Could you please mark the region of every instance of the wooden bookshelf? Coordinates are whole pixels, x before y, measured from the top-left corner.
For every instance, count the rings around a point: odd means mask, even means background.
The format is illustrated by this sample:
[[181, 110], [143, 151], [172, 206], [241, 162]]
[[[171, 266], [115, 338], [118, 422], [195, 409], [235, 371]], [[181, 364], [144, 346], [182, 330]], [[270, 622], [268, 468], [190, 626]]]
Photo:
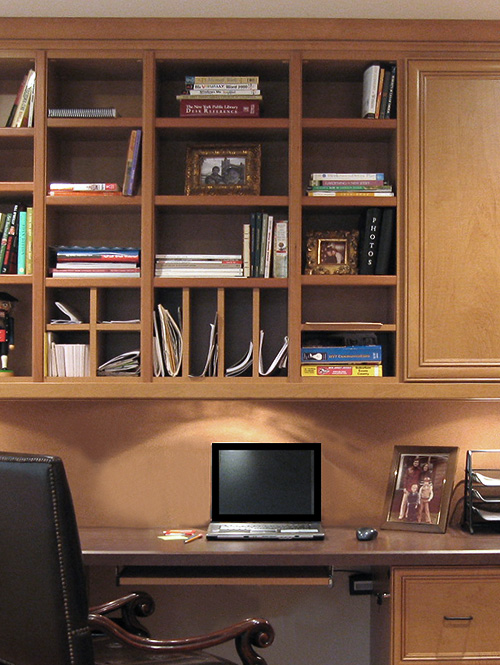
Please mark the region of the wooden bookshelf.
[[[442, 382], [417, 372], [417, 381], [407, 376], [407, 302], [412, 313], [418, 306], [406, 281], [407, 260], [418, 266], [419, 258], [406, 243], [418, 221], [408, 213], [408, 203], [418, 196], [408, 179], [408, 153], [417, 164], [415, 149], [407, 146], [406, 60], [427, 55], [453, 59], [457, 41], [461, 43], [460, 58], [467, 49], [492, 50], [492, 22], [263, 20], [129, 19], [8, 19], [0, 28], [0, 112], [8, 114], [23, 75], [31, 66], [38, 72], [34, 128], [0, 128], [0, 212], [17, 202], [34, 206], [34, 274], [1, 276], [1, 288], [15, 296], [16, 345], [8, 361], [16, 376], [0, 381], [0, 398], [115, 398], [358, 399], [500, 397], [500, 383], [491, 385]], [[157, 252], [190, 252], [235, 253], [241, 250], [242, 228], [252, 213], [264, 211], [289, 222], [289, 273], [287, 279], [155, 278], [154, 259]], [[362, 229], [367, 207], [397, 208], [397, 266], [391, 275], [303, 275], [305, 236], [310, 230]], [[262, 150], [260, 195], [185, 196], [186, 146], [215, 143], [260, 143]], [[331, 332], [375, 332], [384, 348], [384, 377], [378, 378], [300, 377], [300, 348], [304, 335]], [[180, 118], [176, 96], [181, 93], [186, 74], [208, 75], [259, 75], [264, 99], [260, 118]], [[48, 247], [59, 244], [141, 247], [141, 278], [65, 278], [49, 276]], [[141, 182], [136, 196], [47, 196], [48, 183], [55, 180], [122, 182], [130, 131], [139, 128], [143, 131]], [[349, 197], [315, 198], [304, 196], [310, 172], [385, 172], [398, 195], [390, 198]], [[181, 372], [175, 377], [155, 377], [153, 357], [153, 310], [158, 303], [183, 311], [185, 345]], [[374, 60], [395, 63], [398, 69], [397, 119], [361, 119], [362, 72]], [[90, 344], [91, 376], [77, 379], [46, 377], [45, 334]], [[242, 377], [225, 377], [225, 368], [242, 356], [250, 340], [258, 348], [259, 330], [265, 329], [265, 364], [269, 364], [286, 335], [289, 339], [288, 366], [279, 376], [259, 376], [256, 351], [252, 368]], [[132, 347], [141, 350], [140, 377], [104, 377], [97, 374], [98, 364]], [[114, 106], [120, 117], [108, 119], [47, 118], [48, 107]], [[217, 310], [219, 326], [219, 368], [215, 377], [196, 377], [207, 346], [209, 325]], [[81, 310], [84, 323], [70, 326], [50, 324], [56, 299]]]

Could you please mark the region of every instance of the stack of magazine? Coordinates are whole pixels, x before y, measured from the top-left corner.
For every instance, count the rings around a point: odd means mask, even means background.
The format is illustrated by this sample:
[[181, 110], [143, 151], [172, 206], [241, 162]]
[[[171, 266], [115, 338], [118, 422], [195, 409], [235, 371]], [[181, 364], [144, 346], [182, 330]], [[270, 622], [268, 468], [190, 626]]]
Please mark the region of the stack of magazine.
[[98, 368], [98, 376], [121, 376], [125, 375], [132, 376], [138, 376], [140, 373], [140, 350], [133, 350], [118, 355], [102, 364]]

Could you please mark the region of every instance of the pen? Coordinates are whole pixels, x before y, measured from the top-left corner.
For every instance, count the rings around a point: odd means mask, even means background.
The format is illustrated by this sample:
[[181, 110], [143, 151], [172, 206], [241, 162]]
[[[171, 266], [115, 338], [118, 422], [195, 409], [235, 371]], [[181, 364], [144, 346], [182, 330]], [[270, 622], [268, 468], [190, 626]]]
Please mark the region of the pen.
[[199, 534], [192, 536], [184, 541], [185, 544], [189, 543], [193, 541], [203, 537], [203, 534]]

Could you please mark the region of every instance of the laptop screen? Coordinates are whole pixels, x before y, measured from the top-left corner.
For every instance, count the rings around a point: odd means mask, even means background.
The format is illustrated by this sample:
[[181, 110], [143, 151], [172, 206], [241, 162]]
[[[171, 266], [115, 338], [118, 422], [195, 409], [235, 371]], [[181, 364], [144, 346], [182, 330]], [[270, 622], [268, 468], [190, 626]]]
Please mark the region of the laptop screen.
[[298, 444], [268, 443], [212, 443], [212, 521], [218, 522], [275, 521], [321, 521], [321, 443]]

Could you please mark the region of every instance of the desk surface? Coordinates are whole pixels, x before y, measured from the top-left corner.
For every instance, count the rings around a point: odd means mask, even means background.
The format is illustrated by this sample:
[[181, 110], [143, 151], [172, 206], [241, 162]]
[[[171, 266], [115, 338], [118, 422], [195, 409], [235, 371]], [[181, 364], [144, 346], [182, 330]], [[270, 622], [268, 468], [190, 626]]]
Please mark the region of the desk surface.
[[85, 565], [144, 566], [331, 566], [338, 568], [369, 566], [468, 565], [500, 565], [500, 533], [491, 535], [469, 534], [457, 529], [450, 529], [444, 534], [381, 530], [376, 540], [365, 542], [357, 541], [354, 528], [328, 528], [325, 541], [208, 541], [204, 538], [185, 544], [181, 541], [165, 541], [158, 539], [161, 529], [152, 529], [109, 527], [89, 527], [79, 529]]

